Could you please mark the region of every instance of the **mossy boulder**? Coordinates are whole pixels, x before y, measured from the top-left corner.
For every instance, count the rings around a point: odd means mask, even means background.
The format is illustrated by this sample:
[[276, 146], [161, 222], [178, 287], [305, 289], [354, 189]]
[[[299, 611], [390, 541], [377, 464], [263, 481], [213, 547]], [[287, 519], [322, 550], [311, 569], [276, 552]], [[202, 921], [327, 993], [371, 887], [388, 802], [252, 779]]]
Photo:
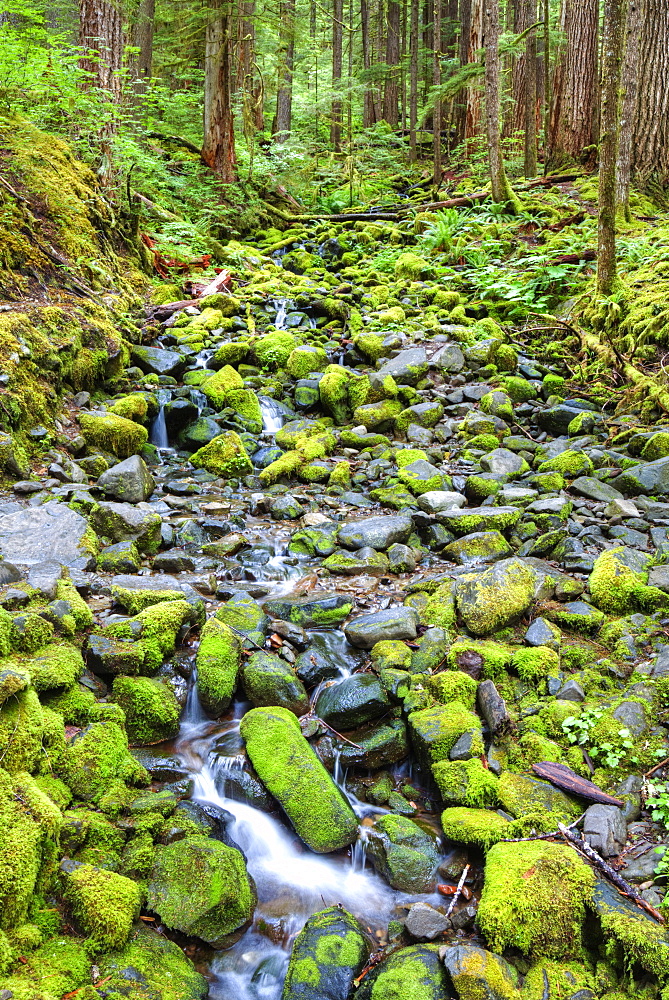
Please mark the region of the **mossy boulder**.
[[[104, 981], [106, 989], [110, 995], [127, 996], [129, 984], [138, 983], [139, 994], [130, 986], [138, 1000], [144, 1000], [142, 994], [164, 1000], [202, 1000], [209, 995], [209, 983], [195, 968], [179, 945], [148, 927], [140, 926], [125, 949], [109, 951], [98, 958], [99, 979]], [[131, 992], [129, 1000], [135, 1000]]]
[[15, 657], [4, 661], [4, 667], [28, 671], [34, 689], [40, 693], [48, 691], [71, 687], [79, 678], [84, 671], [84, 662], [80, 650], [76, 647], [68, 644], [51, 643], [29, 655]]
[[250, 459], [238, 434], [232, 431], [227, 431], [210, 441], [192, 455], [190, 461], [197, 468], [201, 468], [223, 478], [240, 478], [253, 472], [253, 466]]
[[92, 948], [96, 951], [122, 947], [127, 941], [141, 906], [141, 892], [139, 886], [132, 880], [116, 873], [66, 859], [60, 864], [61, 880], [64, 885], [63, 897], [69, 906], [76, 922], [89, 939]]
[[564, 958], [580, 954], [586, 908], [592, 901], [595, 882], [594, 871], [570, 848], [561, 844], [534, 841], [528, 843], [498, 844], [490, 848], [486, 858], [483, 891], [479, 906], [477, 921], [490, 946], [496, 951], [516, 947], [523, 955], [535, 957]]
[[325, 853], [336, 850], [353, 842], [357, 836], [358, 824], [352, 809], [302, 734], [297, 717], [285, 708], [255, 708], [243, 717], [240, 729], [250, 759], [262, 782], [280, 803], [300, 837], [315, 853]]
[[277, 655], [267, 652], [259, 651], [253, 653], [242, 666], [242, 679], [246, 695], [254, 706], [280, 706], [289, 710], [297, 716], [305, 714], [309, 709], [309, 700], [304, 686], [289, 663]]
[[132, 743], [140, 745], [151, 744], [172, 738], [178, 734], [179, 726], [180, 706], [171, 688], [160, 681], [144, 677], [117, 676], [113, 682], [112, 695], [114, 700], [124, 711], [128, 736]]
[[441, 1000], [450, 995], [450, 984], [447, 972], [439, 957], [439, 945], [415, 945], [395, 951], [364, 978], [356, 995], [357, 1000]]
[[303, 345], [297, 347], [292, 351], [287, 360], [287, 369], [290, 375], [296, 379], [306, 378], [309, 373], [314, 372], [322, 372], [328, 363], [327, 354], [322, 348], [309, 345]]
[[296, 346], [296, 339], [291, 333], [277, 331], [263, 336], [253, 344], [253, 353], [261, 367], [274, 370], [285, 366], [292, 352]]
[[36, 691], [31, 687], [27, 687], [5, 701], [0, 710], [0, 753], [3, 769], [11, 774], [26, 771], [34, 771], [42, 754], [42, 742], [44, 731], [44, 716]]
[[60, 775], [76, 797], [85, 801], [96, 800], [111, 788], [117, 788], [119, 782], [135, 784], [147, 784], [149, 779], [146, 771], [129, 753], [126, 734], [115, 721], [100, 721], [91, 724], [71, 737], [66, 746], [59, 769]]
[[342, 366], [336, 365], [330, 365], [325, 369], [325, 373], [318, 386], [320, 401], [325, 413], [333, 418], [337, 424], [344, 424], [350, 422], [357, 407], [363, 405], [366, 401], [370, 392], [370, 383], [367, 376], [361, 376]]
[[489, 635], [518, 621], [533, 603], [535, 590], [535, 574], [532, 568], [516, 558], [502, 560], [483, 573], [468, 574], [460, 578], [457, 586], [456, 601], [458, 614], [468, 631], [478, 636]]
[[202, 624], [204, 613], [201, 605], [193, 605], [182, 599], [174, 601], [167, 601], [150, 606], [131, 619], [106, 626], [103, 634], [112, 638], [128, 641], [133, 641], [143, 654], [142, 672], [146, 674], [155, 673], [162, 663], [164, 658], [174, 653], [178, 635], [183, 626]]
[[148, 430], [140, 424], [109, 412], [104, 414], [90, 413], [82, 413], [79, 418], [82, 434], [88, 446], [112, 453], [119, 458], [124, 459], [139, 453], [148, 440]]
[[554, 458], [543, 462], [539, 465], [538, 470], [540, 473], [555, 472], [559, 473], [569, 479], [573, 479], [579, 476], [588, 476], [592, 474], [594, 466], [590, 458], [582, 451], [568, 450], [558, 455]]
[[256, 393], [249, 389], [237, 389], [228, 392], [225, 398], [225, 406], [233, 410], [239, 423], [248, 431], [253, 434], [260, 434], [263, 427], [263, 419], [260, 404]]
[[198, 938], [215, 947], [224, 947], [230, 940], [230, 936], [244, 928], [252, 918], [256, 900], [255, 891], [246, 870], [243, 855], [235, 848], [201, 835], [192, 835], [171, 844], [158, 846], [147, 890], [147, 906], [158, 914], [167, 927]]
[[348, 1000], [354, 985], [354, 980], [362, 969], [369, 953], [369, 946], [363, 928], [355, 918], [340, 906], [334, 906], [312, 914], [295, 940], [292, 950], [283, 990], [282, 1000]]
[[637, 612], [650, 613], [669, 604], [669, 596], [657, 588], [647, 585], [648, 574], [643, 556], [626, 548], [621, 547], [606, 550], [596, 560], [589, 578], [589, 587], [593, 602], [598, 609], [606, 614], [621, 615]]
[[373, 827], [367, 830], [367, 852], [374, 866], [393, 887], [404, 892], [419, 893], [429, 892], [434, 888], [436, 866], [439, 860], [439, 853], [434, 836], [426, 832], [412, 820], [406, 817], [389, 813], [378, 818]]
[[458, 805], [476, 808], [493, 807], [498, 804], [498, 780], [490, 770], [483, 766], [480, 759], [474, 757], [465, 761], [441, 761], [433, 765], [432, 773], [444, 803], [448, 805]]
[[202, 630], [196, 658], [197, 674], [197, 691], [203, 708], [212, 715], [219, 716], [228, 708], [235, 690], [241, 659], [241, 646], [239, 638], [225, 623], [215, 617], [208, 620]]
[[460, 737], [465, 733], [472, 733], [472, 755], [481, 756], [483, 752], [483, 744], [480, 719], [459, 702], [453, 701], [446, 705], [440, 705], [411, 712], [408, 719], [410, 734], [415, 751], [424, 763], [428, 766], [449, 758], [450, 752]]
[[532, 777], [516, 774], [506, 770], [501, 776], [498, 783], [498, 794], [500, 803], [506, 812], [517, 818], [531, 814], [537, 816], [537, 823], [550, 829], [555, 829], [558, 822], [570, 822], [580, 814], [581, 808], [579, 803], [549, 783]]
[[226, 403], [226, 398], [230, 392], [244, 389], [243, 379], [231, 365], [225, 365], [204, 381], [200, 387], [212, 407], [216, 410], [221, 409]]

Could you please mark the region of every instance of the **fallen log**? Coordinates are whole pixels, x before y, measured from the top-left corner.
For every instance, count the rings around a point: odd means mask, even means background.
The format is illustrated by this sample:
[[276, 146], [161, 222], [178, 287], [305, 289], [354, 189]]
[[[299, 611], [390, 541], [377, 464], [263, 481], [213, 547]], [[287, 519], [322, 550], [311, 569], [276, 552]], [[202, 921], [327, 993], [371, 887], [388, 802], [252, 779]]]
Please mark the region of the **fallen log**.
[[494, 683], [490, 680], [484, 680], [478, 685], [477, 698], [479, 708], [488, 725], [493, 736], [508, 732], [512, 727], [512, 721], [504, 700], [498, 692]]
[[153, 307], [150, 311], [151, 317], [160, 321], [168, 319], [173, 313], [191, 306], [198, 306], [199, 299], [190, 299], [182, 300], [164, 304]]
[[560, 823], [558, 824], [560, 832], [567, 842], [571, 846], [579, 852], [613, 884], [622, 894], [648, 913], [660, 924], [665, 924], [665, 919], [661, 914], [637, 893], [635, 889], [628, 883], [584, 840], [574, 834], [572, 830]]
[[608, 805], [623, 807], [624, 802], [607, 794], [592, 782], [580, 776], [568, 767], [562, 764], [550, 762], [542, 762], [531, 765], [537, 776], [546, 780], [555, 786], [568, 793], [593, 802]]

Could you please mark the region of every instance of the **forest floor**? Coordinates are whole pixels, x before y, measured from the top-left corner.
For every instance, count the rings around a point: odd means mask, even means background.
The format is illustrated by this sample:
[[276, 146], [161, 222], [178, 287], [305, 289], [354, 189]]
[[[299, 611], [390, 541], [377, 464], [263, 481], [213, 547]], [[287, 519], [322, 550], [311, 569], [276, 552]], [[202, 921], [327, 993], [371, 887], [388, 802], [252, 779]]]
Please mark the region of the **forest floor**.
[[[207, 268], [153, 284], [89, 172], [56, 145], [42, 178], [30, 174], [31, 154], [13, 149], [0, 225], [13, 234], [3, 264], [0, 461], [6, 474], [0, 504], [0, 819], [1, 987], [20, 1000], [231, 997], [299, 1000], [316, 984], [342, 1000], [403, 995], [422, 1000], [534, 997], [656, 995], [669, 984], [663, 852], [669, 842], [669, 421], [663, 360], [667, 295], [666, 217], [638, 197], [620, 239], [620, 285], [609, 301], [594, 297], [595, 185], [589, 177], [527, 192], [521, 216], [504, 217], [489, 203], [421, 211], [391, 219], [303, 220], [218, 245]], [[568, 825], [601, 857], [593, 867], [557, 830]], [[173, 228], [151, 231], [163, 265]], [[212, 295], [197, 295], [219, 270], [230, 275]], [[629, 884], [621, 896], [602, 858]]]

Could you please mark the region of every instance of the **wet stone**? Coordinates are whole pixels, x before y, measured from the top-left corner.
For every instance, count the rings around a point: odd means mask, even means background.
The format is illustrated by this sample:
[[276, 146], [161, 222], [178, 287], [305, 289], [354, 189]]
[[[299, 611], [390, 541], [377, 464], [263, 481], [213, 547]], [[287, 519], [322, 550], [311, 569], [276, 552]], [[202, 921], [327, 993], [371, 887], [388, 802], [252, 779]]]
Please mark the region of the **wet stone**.
[[358, 549], [369, 547], [382, 551], [386, 550], [392, 544], [406, 542], [413, 529], [413, 523], [411, 517], [404, 515], [385, 517], [374, 517], [345, 524], [338, 530], [337, 539], [339, 544], [348, 549]]
[[413, 938], [419, 940], [433, 940], [441, 935], [451, 926], [451, 922], [443, 913], [427, 903], [419, 902], [412, 905], [405, 921], [405, 928]]
[[319, 696], [316, 705], [316, 714], [322, 718], [336, 730], [346, 730], [355, 728], [386, 713], [389, 707], [388, 698], [375, 674], [367, 674], [355, 674], [324, 689]]
[[349, 642], [354, 646], [365, 649], [370, 649], [378, 642], [385, 640], [411, 640], [416, 639], [418, 619], [416, 611], [412, 608], [401, 607], [385, 611], [375, 612], [359, 616], [350, 621], [345, 627], [344, 631]]
[[589, 845], [605, 858], [618, 855], [625, 845], [627, 837], [627, 826], [621, 809], [615, 806], [599, 804], [593, 804], [585, 812], [583, 827], [583, 834]]

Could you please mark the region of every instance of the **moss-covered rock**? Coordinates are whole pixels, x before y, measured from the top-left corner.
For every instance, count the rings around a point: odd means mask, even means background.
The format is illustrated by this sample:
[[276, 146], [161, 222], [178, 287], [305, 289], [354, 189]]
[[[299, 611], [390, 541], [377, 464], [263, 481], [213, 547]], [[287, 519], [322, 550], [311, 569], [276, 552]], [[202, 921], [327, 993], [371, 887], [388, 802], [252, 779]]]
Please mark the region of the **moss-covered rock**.
[[449, 995], [449, 978], [444, 966], [439, 958], [439, 945], [415, 945], [395, 951], [364, 978], [356, 995], [359, 1000], [418, 1000], [440, 1000]]
[[130, 995], [129, 1000], [143, 1000], [149, 996], [167, 1000], [203, 1000], [209, 994], [209, 983], [195, 968], [179, 946], [168, 938], [147, 927], [142, 926], [123, 950], [109, 952], [98, 958], [99, 979], [104, 981], [106, 989], [110, 995], [127, 996], [129, 984], [138, 983], [139, 994], [131, 987], [136, 996]]
[[170, 845], [158, 847], [147, 891], [147, 906], [160, 916], [165, 926], [199, 938], [219, 948], [228, 943], [231, 935], [243, 928], [252, 918], [255, 902], [255, 891], [249, 879], [241, 852], [219, 841], [199, 835], [191, 835]]
[[431, 891], [435, 883], [435, 872], [439, 856], [434, 836], [427, 833], [412, 820], [401, 815], [387, 814], [378, 818], [367, 834], [367, 852], [376, 868], [392, 887], [405, 892], [422, 893]]
[[354, 917], [340, 906], [334, 906], [314, 914], [310, 917], [294, 943], [283, 989], [282, 1000], [313, 1000], [317, 997], [326, 997], [330, 1000], [348, 1000], [356, 977], [361, 970], [369, 953], [369, 947], [362, 927]]
[[253, 653], [242, 666], [242, 678], [246, 695], [254, 706], [280, 706], [289, 710], [298, 716], [305, 714], [309, 709], [309, 699], [303, 684], [297, 676], [290, 664], [277, 655], [262, 651]]
[[73, 917], [84, 933], [88, 935], [91, 947], [96, 951], [122, 947], [129, 937], [134, 921], [139, 914], [141, 899], [140, 889], [135, 882], [119, 874], [92, 866], [66, 860], [61, 865], [61, 879], [64, 885], [63, 897], [70, 907]]
[[472, 756], [482, 756], [483, 746], [480, 721], [476, 715], [459, 702], [453, 701], [446, 705], [441, 705], [412, 712], [408, 719], [412, 742], [416, 752], [429, 767], [439, 761], [448, 759], [450, 752], [457, 741], [465, 732], [473, 733]]
[[135, 784], [148, 784], [148, 772], [129, 754], [126, 734], [115, 721], [102, 721], [93, 723], [74, 735], [67, 744], [59, 770], [62, 778], [77, 798], [87, 801], [98, 799], [108, 791], [118, 787], [117, 782], [129, 782]]
[[143, 662], [142, 671], [147, 674], [155, 673], [162, 663], [164, 658], [174, 653], [178, 634], [185, 625], [201, 624], [203, 616], [203, 609], [183, 599], [156, 604], [147, 608], [134, 617], [125, 621], [114, 623], [106, 627], [103, 634], [112, 638], [134, 642], [143, 651]]
[[197, 468], [202, 468], [222, 478], [240, 478], [253, 472], [253, 466], [249, 457], [238, 434], [232, 431], [228, 431], [216, 437], [193, 454], [190, 459], [192, 464]]
[[533, 570], [519, 559], [513, 558], [500, 561], [483, 573], [462, 576], [458, 581], [456, 601], [458, 614], [469, 631], [478, 636], [491, 634], [517, 621], [529, 608], [534, 600], [535, 584], [535, 575]]
[[443, 802], [448, 805], [457, 805], [475, 808], [494, 807], [498, 802], [498, 779], [481, 763], [480, 759], [474, 757], [466, 761], [441, 761], [433, 765], [432, 773], [440, 791]]
[[139, 453], [148, 440], [148, 433], [145, 427], [133, 421], [112, 413], [99, 414], [95, 413], [81, 413], [79, 420], [83, 436], [88, 446], [112, 453], [122, 459]]
[[30, 687], [20, 691], [4, 702], [0, 710], [0, 753], [3, 769], [11, 774], [24, 771], [34, 771], [42, 754], [42, 742], [44, 731], [44, 716], [36, 691]]
[[477, 920], [490, 946], [497, 951], [516, 947], [525, 955], [536, 957], [565, 958], [580, 952], [586, 907], [592, 900], [595, 881], [594, 871], [572, 850], [564, 845], [536, 841], [528, 843], [498, 844], [492, 847], [486, 857], [484, 884]]
[[657, 588], [647, 585], [648, 573], [639, 560], [627, 550], [621, 547], [607, 550], [597, 557], [589, 579], [589, 587], [593, 602], [597, 608], [607, 614], [619, 615], [637, 612], [649, 613], [669, 604], [669, 596]]
[[197, 689], [201, 704], [206, 711], [215, 716], [221, 715], [227, 708], [235, 691], [241, 659], [241, 643], [235, 633], [223, 622], [214, 617], [208, 620], [202, 630], [196, 658], [197, 674]]
[[114, 700], [124, 711], [128, 736], [132, 743], [142, 745], [156, 743], [173, 737], [178, 733], [179, 727], [180, 706], [172, 690], [168, 685], [154, 679], [143, 677], [118, 676], [114, 679], [112, 694]]
[[213, 408], [218, 411], [225, 405], [227, 396], [230, 392], [243, 389], [243, 380], [234, 368], [229, 365], [225, 365], [203, 382], [200, 388]]
[[297, 717], [285, 708], [255, 708], [244, 716], [240, 729], [250, 759], [262, 782], [281, 804], [298, 834], [311, 849], [318, 853], [326, 853], [348, 845], [356, 838], [358, 827], [357, 820], [350, 806], [302, 734]]

